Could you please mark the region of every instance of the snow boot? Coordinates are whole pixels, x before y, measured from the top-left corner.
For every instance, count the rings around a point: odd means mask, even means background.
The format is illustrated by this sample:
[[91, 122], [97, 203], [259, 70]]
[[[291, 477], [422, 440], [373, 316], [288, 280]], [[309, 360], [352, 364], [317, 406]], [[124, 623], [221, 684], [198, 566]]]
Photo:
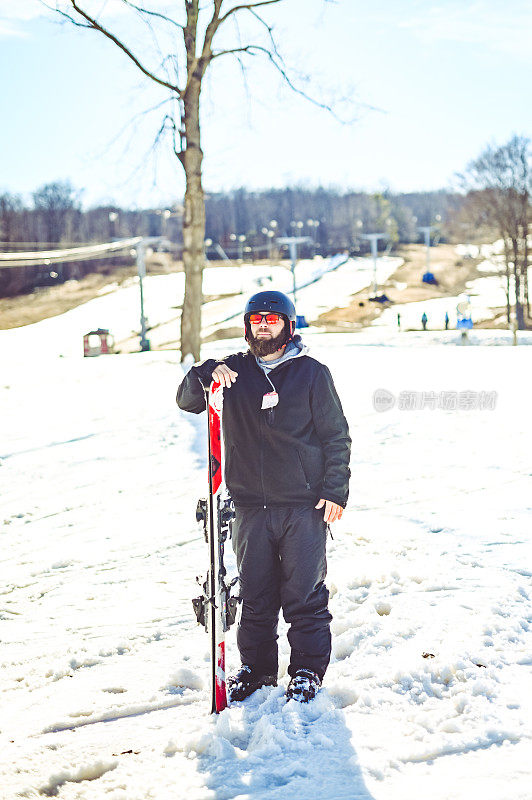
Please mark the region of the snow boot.
[[252, 667], [243, 664], [239, 671], [234, 675], [228, 677], [227, 682], [228, 697], [231, 702], [244, 700], [254, 692], [263, 686], [277, 686], [277, 677], [274, 675], [257, 674]]
[[293, 699], [302, 703], [307, 703], [313, 699], [321, 686], [321, 681], [317, 673], [309, 669], [303, 668], [299, 668], [291, 679], [286, 692], [287, 700]]

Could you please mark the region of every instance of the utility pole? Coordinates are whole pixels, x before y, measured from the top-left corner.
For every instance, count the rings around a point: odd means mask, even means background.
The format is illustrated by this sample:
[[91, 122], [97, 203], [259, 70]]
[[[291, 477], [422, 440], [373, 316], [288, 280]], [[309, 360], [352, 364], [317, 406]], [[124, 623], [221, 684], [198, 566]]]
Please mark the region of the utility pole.
[[424, 226], [418, 227], [418, 231], [424, 233], [425, 242], [426, 248], [426, 272], [430, 272], [430, 238], [431, 230], [437, 226], [428, 226]]
[[377, 244], [379, 239], [383, 239], [387, 238], [387, 234], [384, 232], [380, 233], [360, 234], [361, 238], [369, 240], [371, 244], [371, 249], [373, 260], [374, 269], [373, 274], [373, 295], [376, 296], [377, 292], [377, 255], [378, 251]]
[[297, 260], [297, 244], [312, 243], [311, 237], [283, 237], [277, 239], [277, 244], [284, 244], [289, 246], [293, 284], [293, 294], [294, 306], [296, 303], [296, 280], [295, 271]]
[[136, 249], [137, 269], [139, 279], [140, 297], [140, 313], [141, 333], [140, 344], [142, 352], [150, 350], [150, 342], [146, 338], [146, 322], [144, 313], [143, 279], [146, 275], [146, 266], [145, 262], [146, 250], [146, 240], [143, 239], [138, 245]]
[[147, 247], [153, 244], [159, 244], [164, 241], [166, 245], [167, 240], [162, 237], [148, 237], [140, 240], [136, 247], [136, 252], [137, 270], [139, 279], [140, 297], [140, 319], [141, 331], [140, 340], [141, 352], [150, 351], [150, 342], [146, 337], [146, 319], [144, 313], [144, 305], [143, 280], [146, 276], [146, 251]]

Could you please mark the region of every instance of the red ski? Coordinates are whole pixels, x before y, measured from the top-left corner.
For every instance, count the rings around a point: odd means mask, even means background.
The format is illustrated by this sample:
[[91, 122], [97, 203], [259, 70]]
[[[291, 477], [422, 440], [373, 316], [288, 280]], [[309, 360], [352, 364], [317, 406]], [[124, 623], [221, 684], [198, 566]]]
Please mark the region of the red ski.
[[209, 499], [199, 499], [196, 515], [197, 520], [203, 522], [205, 539], [208, 545], [209, 563], [206, 581], [200, 583], [203, 589], [203, 595], [193, 600], [194, 609], [198, 620], [205, 628], [210, 637], [211, 651], [211, 713], [220, 713], [227, 705], [225, 670], [225, 632], [235, 620], [239, 599], [230, 595], [232, 586], [238, 581], [237, 577], [227, 585], [224, 563], [224, 545], [230, 533], [234, 510], [232, 502], [225, 491], [223, 479], [223, 453], [222, 430], [223, 388], [219, 382], [212, 382], [209, 388], [205, 388], [208, 414], [208, 461]]

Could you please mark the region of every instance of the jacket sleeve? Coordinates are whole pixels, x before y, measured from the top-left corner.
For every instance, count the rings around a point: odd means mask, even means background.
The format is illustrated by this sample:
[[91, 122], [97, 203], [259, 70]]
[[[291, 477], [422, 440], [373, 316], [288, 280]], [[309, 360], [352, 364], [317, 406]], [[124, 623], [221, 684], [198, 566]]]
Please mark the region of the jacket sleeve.
[[185, 376], [178, 388], [176, 401], [180, 409], [198, 414], [205, 410], [206, 406], [204, 385], [208, 386], [211, 381], [213, 371], [218, 364], [225, 363], [231, 368], [238, 372], [238, 368], [236, 365], [238, 361], [237, 354], [232, 354], [223, 359], [218, 360], [212, 359], [207, 359], [193, 365]]
[[208, 359], [192, 366], [185, 376], [178, 388], [176, 401], [180, 409], [198, 414], [205, 410], [206, 406], [205, 394], [203, 386], [209, 383], [213, 372], [218, 362], [213, 359]]
[[313, 421], [324, 452], [325, 460], [324, 476], [321, 497], [331, 501], [345, 508], [349, 491], [351, 439], [349, 435], [348, 425], [329, 369], [323, 364], [311, 388], [310, 398]]

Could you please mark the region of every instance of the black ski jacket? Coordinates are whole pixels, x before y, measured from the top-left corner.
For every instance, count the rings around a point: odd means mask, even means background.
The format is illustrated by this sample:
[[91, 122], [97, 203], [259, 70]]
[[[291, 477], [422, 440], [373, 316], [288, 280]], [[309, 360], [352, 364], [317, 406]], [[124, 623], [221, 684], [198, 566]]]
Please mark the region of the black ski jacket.
[[225, 450], [225, 482], [235, 505], [254, 507], [315, 505], [320, 497], [346, 507], [350, 473], [349, 464], [351, 441], [346, 420], [328, 367], [306, 354], [289, 360], [268, 372], [279, 397], [278, 405], [270, 409], [261, 409], [263, 396], [273, 389], [251, 351], [229, 355], [220, 361], [209, 359], [193, 366], [178, 388], [177, 403], [181, 409], [195, 413], [205, 411], [206, 403], [202, 381], [208, 385], [217, 364], [224, 363], [239, 374], [236, 382], [224, 392], [223, 427]]

